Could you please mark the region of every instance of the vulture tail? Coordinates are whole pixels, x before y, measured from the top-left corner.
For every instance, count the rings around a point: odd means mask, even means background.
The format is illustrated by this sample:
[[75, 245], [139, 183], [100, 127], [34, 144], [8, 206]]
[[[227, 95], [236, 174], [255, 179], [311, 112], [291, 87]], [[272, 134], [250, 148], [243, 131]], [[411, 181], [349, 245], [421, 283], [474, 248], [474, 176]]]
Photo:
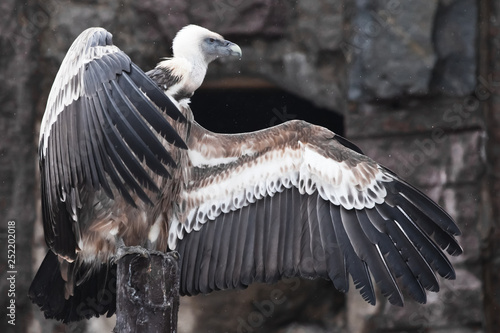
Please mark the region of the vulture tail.
[[[112, 264], [102, 264], [97, 268], [84, 264], [80, 265], [75, 275], [70, 283], [74, 281], [73, 294], [66, 299], [65, 295], [67, 286], [67, 282], [62, 278], [61, 271], [61, 267], [57, 256], [50, 250], [41, 265], [29, 289], [29, 297], [33, 302], [39, 306], [44, 313], [45, 317], [59, 320], [65, 323], [87, 319], [91, 317], [98, 317], [105, 314], [109, 317], [115, 313], [116, 309], [116, 265]], [[68, 272], [68, 276], [72, 275], [75, 263], [69, 263]], [[80, 284], [76, 285], [79, 280], [83, 280]], [[85, 279], [81, 279], [85, 274]]]

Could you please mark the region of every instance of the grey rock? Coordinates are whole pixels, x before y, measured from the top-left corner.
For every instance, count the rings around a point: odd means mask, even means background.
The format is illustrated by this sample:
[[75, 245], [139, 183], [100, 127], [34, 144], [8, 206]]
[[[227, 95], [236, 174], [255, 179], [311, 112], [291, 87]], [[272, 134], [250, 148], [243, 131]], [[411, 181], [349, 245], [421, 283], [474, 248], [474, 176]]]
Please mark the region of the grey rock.
[[419, 2], [378, 1], [374, 2], [360, 2], [353, 20], [352, 33], [348, 42], [350, 54], [353, 58], [349, 75], [349, 88], [348, 95], [350, 99], [360, 101], [371, 100], [375, 98], [388, 99], [403, 95], [422, 95], [427, 93], [429, 83], [436, 58], [432, 43], [432, 34], [433, 20], [437, 7], [437, 1]]
[[434, 46], [438, 59], [431, 84], [431, 88], [433, 92], [457, 96], [463, 96], [474, 91], [476, 83], [476, 51], [477, 21], [477, 9], [476, 2], [469, 0], [459, 0], [444, 4], [440, 4], [436, 15], [434, 31]]
[[481, 101], [473, 96], [466, 97], [444, 98], [410, 99], [394, 103], [385, 103], [379, 102], [358, 104], [357, 108], [346, 115], [346, 136], [354, 140], [365, 137], [414, 134], [426, 136], [438, 135], [443, 132], [449, 132], [469, 128], [486, 128], [481, 107]]
[[356, 140], [356, 144], [361, 147], [364, 153], [395, 172], [415, 185], [426, 186], [446, 185], [452, 183], [471, 183], [479, 181], [484, 172], [484, 165], [481, 152], [484, 145], [484, 136], [482, 132], [472, 131], [457, 134], [440, 131], [432, 131], [421, 135], [409, 135], [396, 140], [389, 138], [371, 138]]

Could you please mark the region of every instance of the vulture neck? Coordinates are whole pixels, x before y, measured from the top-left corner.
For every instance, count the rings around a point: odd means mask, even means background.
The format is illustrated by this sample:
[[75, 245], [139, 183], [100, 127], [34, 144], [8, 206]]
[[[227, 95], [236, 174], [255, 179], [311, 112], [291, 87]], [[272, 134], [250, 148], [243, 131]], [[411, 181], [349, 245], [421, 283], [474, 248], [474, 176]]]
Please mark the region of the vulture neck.
[[[175, 57], [162, 62], [164, 68], [174, 79], [174, 84], [166, 87], [165, 93], [173, 98], [177, 101], [180, 102], [185, 99], [189, 99], [202, 84], [206, 74], [208, 63], [202, 58]], [[178, 80], [175, 79], [176, 76]]]

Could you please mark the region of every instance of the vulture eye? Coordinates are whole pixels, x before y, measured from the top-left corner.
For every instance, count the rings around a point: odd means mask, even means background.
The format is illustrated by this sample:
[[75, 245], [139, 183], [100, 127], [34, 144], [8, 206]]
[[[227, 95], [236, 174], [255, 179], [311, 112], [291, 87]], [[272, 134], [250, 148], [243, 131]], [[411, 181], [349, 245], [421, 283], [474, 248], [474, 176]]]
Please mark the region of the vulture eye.
[[215, 39], [213, 38], [209, 38], [209, 42], [211, 43], [215, 42]]

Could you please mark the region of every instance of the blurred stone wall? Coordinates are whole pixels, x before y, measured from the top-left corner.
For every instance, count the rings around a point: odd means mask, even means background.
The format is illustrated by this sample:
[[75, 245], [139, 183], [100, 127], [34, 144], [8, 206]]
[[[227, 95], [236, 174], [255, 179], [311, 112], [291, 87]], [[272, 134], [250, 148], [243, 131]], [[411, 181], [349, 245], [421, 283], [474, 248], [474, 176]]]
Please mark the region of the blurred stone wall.
[[[1, 312], [0, 326], [4, 332], [28, 332], [28, 319], [32, 309], [31, 302], [26, 298], [28, 286], [32, 277], [31, 247], [36, 216], [35, 203], [35, 191], [37, 181], [35, 177], [36, 163], [36, 151], [34, 133], [38, 119], [36, 112], [37, 101], [39, 97], [35, 90], [37, 86], [35, 82], [38, 58], [36, 54], [37, 44], [33, 38], [23, 36], [20, 31], [25, 25], [17, 20], [33, 13], [29, 8], [16, 8], [16, 0], [8, 0], [0, 3], [0, 11], [4, 16], [0, 24], [0, 199], [0, 249], [1, 253], [0, 268], [0, 302]], [[11, 300], [15, 300], [15, 317], [6, 317], [13, 313], [6, 307], [12, 305]], [[8, 244], [15, 245], [15, 253], [8, 252]], [[15, 319], [16, 326], [10, 325], [7, 321]], [[13, 254], [15, 258], [8, 261], [7, 256]]]
[[[498, 326], [499, 284], [500, 232], [495, 218], [498, 214], [498, 128], [500, 108], [498, 102], [498, 31], [499, 9], [494, 1], [451, 0], [407, 1], [260, 0], [174, 1], [35, 0], [24, 2], [5, 0], [0, 6], [5, 17], [0, 28], [0, 65], [1, 88], [0, 134], [1, 182], [0, 186], [1, 238], [6, 236], [6, 221], [15, 220], [18, 225], [18, 327], [12, 328], [2, 319], [0, 326], [8, 332], [67, 332], [102, 331], [97, 321], [66, 326], [43, 319], [38, 309], [32, 309], [25, 297], [32, 276], [44, 253], [35, 175], [38, 126], [54, 76], [70, 44], [81, 31], [90, 26], [101, 26], [113, 33], [115, 43], [145, 70], [152, 68], [161, 57], [169, 56], [171, 40], [178, 29], [189, 23], [196, 23], [218, 32], [243, 47], [243, 59], [237, 62], [213, 63], [207, 77], [208, 81], [231, 77], [264, 79], [281, 88], [345, 116], [345, 134], [369, 155], [416, 185], [438, 202], [456, 219], [463, 233], [460, 239], [465, 255], [451, 259], [457, 270], [456, 281], [443, 280], [440, 293], [428, 293], [428, 305], [419, 305], [409, 300], [404, 308], [393, 307], [380, 297], [375, 307], [366, 305], [354, 289], [344, 297], [325, 281], [288, 280], [272, 286], [256, 285], [244, 291], [222, 292], [182, 299], [179, 332], [440, 332], [494, 332]], [[0, 284], [1, 306], [6, 307], [5, 260], [0, 260], [2, 279]], [[34, 251], [30, 251], [31, 238], [35, 243]]]
[[353, 38], [359, 38], [359, 42], [350, 44], [353, 56], [350, 66], [348, 95], [351, 109], [346, 114], [346, 136], [365, 149], [365, 153], [407, 179], [428, 194], [456, 219], [463, 233], [460, 239], [465, 254], [453, 260], [458, 278], [454, 281], [443, 281], [439, 294], [428, 294], [428, 305], [422, 306], [411, 302], [401, 310], [383, 303], [381, 310], [369, 320], [377, 330], [424, 330], [428, 332], [476, 332], [481, 329], [484, 317], [481, 254], [481, 221], [488, 218], [482, 197], [484, 189], [483, 181], [486, 173], [485, 147], [486, 139], [483, 111], [484, 96], [476, 94], [478, 57], [477, 43], [479, 32], [477, 3], [473, 1], [438, 1], [416, 2], [379, 1], [373, 4], [358, 7], [352, 20], [358, 28]]

